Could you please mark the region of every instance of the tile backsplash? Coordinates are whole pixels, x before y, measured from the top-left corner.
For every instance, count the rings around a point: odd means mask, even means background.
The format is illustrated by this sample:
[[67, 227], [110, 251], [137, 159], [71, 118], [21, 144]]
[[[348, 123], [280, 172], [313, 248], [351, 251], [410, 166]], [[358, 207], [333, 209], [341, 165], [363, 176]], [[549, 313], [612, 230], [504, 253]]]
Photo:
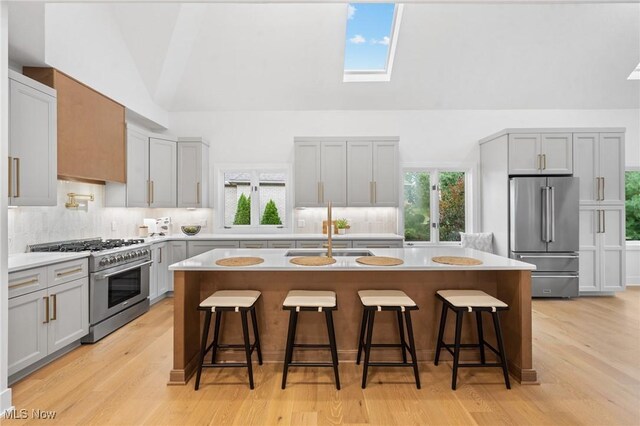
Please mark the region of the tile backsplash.
[[[349, 221], [350, 226], [349, 233], [397, 233], [398, 209], [389, 207], [364, 208], [344, 207], [334, 207], [332, 210], [332, 216], [333, 220], [345, 218]], [[327, 208], [303, 208], [294, 210], [294, 219], [293, 228], [295, 233], [322, 233], [322, 223], [327, 217]], [[300, 227], [300, 221], [304, 221], [304, 225]]]
[[[181, 225], [194, 224], [205, 225], [202, 232], [210, 232], [212, 221], [213, 209], [188, 210], [184, 209], [108, 208], [104, 208], [104, 186], [74, 182], [58, 181], [57, 206], [45, 207], [26, 207], [10, 208], [8, 212], [9, 254], [25, 252], [28, 244], [43, 243], [64, 240], [96, 237], [109, 238], [128, 238], [137, 236], [138, 226], [142, 224], [144, 218], [154, 218], [168, 216], [172, 217], [173, 232], [179, 232]], [[84, 194], [94, 194], [95, 201], [78, 200], [80, 204], [79, 209], [68, 209], [64, 207], [69, 192]]]

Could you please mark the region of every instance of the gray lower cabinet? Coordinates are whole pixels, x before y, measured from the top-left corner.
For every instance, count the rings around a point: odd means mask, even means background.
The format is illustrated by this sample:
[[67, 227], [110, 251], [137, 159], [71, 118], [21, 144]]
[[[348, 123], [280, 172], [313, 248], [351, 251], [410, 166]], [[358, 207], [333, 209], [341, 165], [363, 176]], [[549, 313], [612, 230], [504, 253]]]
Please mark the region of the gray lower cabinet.
[[[9, 376], [14, 374], [55, 352], [77, 341], [88, 333], [89, 325], [89, 289], [88, 276], [52, 286], [39, 290], [13, 297], [9, 299], [8, 321], [8, 372]], [[29, 271], [21, 271], [9, 275], [10, 282], [17, 276], [29, 276]], [[35, 268], [36, 275], [41, 277], [43, 268]], [[52, 270], [59, 265], [47, 267]]]
[[367, 248], [371, 249], [376, 248], [403, 248], [403, 240], [354, 240], [352, 243], [354, 248]]
[[149, 298], [152, 302], [159, 297], [165, 294], [168, 290], [168, 281], [167, 277], [168, 273], [167, 244], [166, 242], [153, 244], [151, 248], [151, 258], [153, 262], [150, 269]]
[[[183, 260], [187, 259], [187, 241], [172, 241], [168, 243], [168, 251], [169, 259], [168, 265], [183, 261]], [[167, 271], [168, 289], [169, 291], [173, 291], [174, 287], [174, 276], [173, 271]]]
[[264, 249], [268, 248], [268, 241], [264, 240], [248, 240], [244, 241], [240, 241], [239, 243], [239, 247], [241, 248], [260, 249]]
[[294, 240], [271, 240], [267, 242], [267, 248], [284, 249], [288, 249], [295, 248], [296, 246], [296, 241]]
[[[315, 249], [324, 248], [327, 244], [327, 238], [322, 240], [300, 240], [296, 241], [296, 248], [317, 248]], [[351, 241], [339, 240], [332, 240], [332, 249], [341, 249], [352, 248], [352, 244]]]
[[205, 240], [201, 241], [187, 241], [187, 254], [189, 258], [190, 258], [214, 249], [239, 248], [239, 241], [236, 240], [232, 241], [208, 241]]

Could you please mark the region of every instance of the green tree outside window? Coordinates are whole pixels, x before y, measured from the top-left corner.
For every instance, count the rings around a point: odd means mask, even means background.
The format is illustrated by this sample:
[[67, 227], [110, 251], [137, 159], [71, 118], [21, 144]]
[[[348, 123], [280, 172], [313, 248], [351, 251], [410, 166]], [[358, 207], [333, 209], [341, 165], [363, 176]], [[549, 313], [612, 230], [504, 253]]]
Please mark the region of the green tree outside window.
[[281, 219], [280, 219], [277, 207], [274, 201], [271, 198], [267, 203], [265, 207], [261, 221], [261, 225], [281, 225], [282, 223]]
[[233, 224], [236, 225], [250, 225], [251, 207], [250, 195], [248, 198], [243, 194], [241, 194], [238, 200], [237, 207]]
[[625, 196], [626, 218], [626, 240], [640, 240], [640, 171], [627, 171], [625, 174]]

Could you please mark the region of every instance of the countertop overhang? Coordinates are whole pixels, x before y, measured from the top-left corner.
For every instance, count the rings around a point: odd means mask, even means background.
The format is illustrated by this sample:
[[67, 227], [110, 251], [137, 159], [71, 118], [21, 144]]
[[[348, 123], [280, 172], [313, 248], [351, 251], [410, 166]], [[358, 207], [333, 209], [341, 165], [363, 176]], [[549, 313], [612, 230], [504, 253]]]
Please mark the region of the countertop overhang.
[[[290, 263], [291, 257], [285, 256], [289, 249], [215, 249], [174, 264], [169, 266], [169, 270], [177, 271], [333, 271], [428, 271], [495, 270], [536, 270], [535, 265], [472, 249], [457, 247], [412, 247], [408, 248], [384, 249], [366, 249], [377, 256], [386, 256], [400, 258], [405, 262], [401, 265], [395, 266], [369, 266], [356, 263], [356, 257], [335, 257], [336, 263], [325, 266], [301, 266]], [[237, 256], [254, 256], [263, 258], [264, 262], [257, 265], [237, 267], [228, 267], [215, 265], [217, 260]], [[461, 256], [474, 258], [484, 262], [480, 265], [464, 266], [450, 265], [437, 263], [430, 260], [436, 256]], [[315, 249], [295, 249], [296, 252], [306, 251], [315, 252]], [[362, 251], [357, 248], [353, 251]]]

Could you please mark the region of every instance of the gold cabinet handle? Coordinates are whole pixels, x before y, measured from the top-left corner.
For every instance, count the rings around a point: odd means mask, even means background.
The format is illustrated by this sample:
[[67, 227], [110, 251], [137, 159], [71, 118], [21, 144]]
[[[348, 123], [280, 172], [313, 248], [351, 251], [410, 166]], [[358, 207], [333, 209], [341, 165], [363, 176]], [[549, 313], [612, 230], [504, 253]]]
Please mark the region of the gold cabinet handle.
[[377, 202], [377, 181], [374, 181], [373, 184], [373, 203], [376, 204]]
[[51, 318], [51, 320], [56, 320], [57, 318], [57, 295], [55, 294], [54, 293], [51, 297], [51, 298], [53, 302], [53, 315]]
[[317, 184], [317, 203], [320, 204], [322, 203], [321, 198], [321, 182], [318, 181]]
[[155, 181], [151, 180], [151, 204], [153, 204], [155, 200], [155, 193], [154, 182]]
[[21, 282], [15, 284], [9, 285], [8, 289], [12, 289], [25, 286], [39, 282], [39, 279], [37, 278], [33, 278], [33, 279]]
[[605, 178], [603, 177], [601, 177], [601, 201], [604, 201], [605, 199]]
[[43, 297], [43, 298], [45, 305], [45, 321], [43, 321], [43, 324], [45, 324], [49, 323], [49, 313], [50, 315], [49, 308], [49, 297], [47, 296]]
[[547, 167], [546, 154], [544, 154], [542, 155], [543, 163], [543, 170], [546, 170]]
[[370, 181], [370, 202], [372, 205], [374, 201], [373, 200], [373, 181]]
[[16, 157], [17, 158], [14, 158], [15, 163], [16, 185], [16, 191], [14, 197], [16, 198], [20, 197], [20, 159]]
[[319, 202], [324, 203], [325, 199], [324, 201], [325, 196], [324, 191], [324, 183], [323, 181], [321, 182], [320, 183], [321, 201]]
[[201, 200], [200, 202], [201, 197], [200, 192], [201, 190], [201, 186], [200, 182], [197, 182], [196, 189], [196, 203], [199, 204], [200, 204]]
[[13, 170], [12, 166], [13, 160], [9, 155], [8, 160], [8, 197], [12, 197], [13, 183]]
[[148, 180], [147, 183], [147, 194], [146, 201], [149, 206], [151, 202], [151, 187], [150, 180]]
[[601, 231], [603, 234], [606, 233], [606, 212], [605, 210], [601, 210], [602, 214], [602, 231]]
[[537, 170], [542, 170], [542, 163], [541, 156], [539, 153], [537, 156], [537, 162], [536, 167], [537, 165]]
[[162, 263], [162, 247], [159, 247], [159, 259], [158, 263]]
[[264, 246], [259, 244], [253, 244], [255, 245], [247, 244], [243, 247], [245, 248], [260, 249], [264, 248]]
[[83, 271], [82, 270], [82, 268], [80, 267], [74, 269], [56, 273], [57, 278], [58, 277], [61, 277], [79, 272]]

